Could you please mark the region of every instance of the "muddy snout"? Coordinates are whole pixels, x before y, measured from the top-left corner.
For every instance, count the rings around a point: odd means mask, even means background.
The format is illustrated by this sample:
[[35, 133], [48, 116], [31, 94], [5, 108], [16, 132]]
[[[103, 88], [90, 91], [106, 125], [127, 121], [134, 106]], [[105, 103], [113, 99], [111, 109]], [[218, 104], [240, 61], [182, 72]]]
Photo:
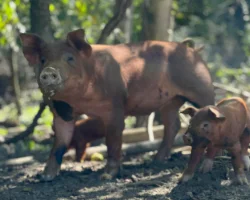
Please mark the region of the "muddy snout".
[[57, 85], [61, 83], [62, 79], [58, 71], [55, 69], [51, 67], [48, 67], [43, 69], [40, 75], [40, 82], [43, 88], [44, 87], [50, 86], [52, 87]]

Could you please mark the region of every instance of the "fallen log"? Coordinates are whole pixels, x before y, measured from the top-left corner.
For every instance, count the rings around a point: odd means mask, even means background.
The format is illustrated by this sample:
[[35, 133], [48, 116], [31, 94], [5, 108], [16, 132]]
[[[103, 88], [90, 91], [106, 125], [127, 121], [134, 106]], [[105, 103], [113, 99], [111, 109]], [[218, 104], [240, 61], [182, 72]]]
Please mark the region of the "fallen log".
[[22, 165], [29, 164], [33, 162], [34, 162], [34, 160], [33, 156], [27, 156], [25, 157], [15, 158], [9, 159], [5, 161], [1, 161], [0, 163], [0, 167], [6, 166], [10, 166], [8, 167], [13, 166]]
[[[162, 140], [161, 139], [157, 139], [153, 141], [142, 141], [134, 143], [123, 143], [122, 148], [122, 150], [123, 154], [127, 155], [131, 155], [136, 154], [148, 152], [157, 150]], [[106, 145], [102, 145], [98, 146], [92, 147], [87, 148], [86, 153], [86, 158], [87, 160], [90, 159], [91, 155], [94, 153], [101, 153], [105, 158], [107, 155], [107, 149]], [[177, 147], [185, 146], [182, 138], [182, 132], [179, 132], [175, 138], [174, 145], [172, 146]], [[65, 159], [72, 159], [74, 156], [75, 155], [75, 151], [73, 150], [69, 150], [64, 156]], [[145, 130], [144, 134], [147, 135]]]
[[[147, 132], [147, 128], [145, 127], [140, 127], [142, 128], [126, 129], [124, 130], [123, 135], [123, 143], [127, 144], [145, 141], [147, 141], [149, 140], [149, 136]], [[160, 139], [163, 137], [164, 131], [164, 127], [163, 125], [153, 126], [154, 139]], [[46, 138], [41, 140], [41, 139], [38, 138], [33, 136], [32, 139], [35, 142], [39, 144], [45, 145], [52, 144], [53, 140], [53, 136], [51, 137], [47, 136], [49, 135], [48, 133]], [[180, 139], [180, 137], [184, 132], [187, 129], [183, 127], [182, 127], [176, 137], [177, 139], [178, 137], [178, 144], [183, 144], [182, 139]], [[96, 144], [100, 144], [102, 140], [104, 143], [104, 137], [103, 139], [99, 139], [101, 140]]]

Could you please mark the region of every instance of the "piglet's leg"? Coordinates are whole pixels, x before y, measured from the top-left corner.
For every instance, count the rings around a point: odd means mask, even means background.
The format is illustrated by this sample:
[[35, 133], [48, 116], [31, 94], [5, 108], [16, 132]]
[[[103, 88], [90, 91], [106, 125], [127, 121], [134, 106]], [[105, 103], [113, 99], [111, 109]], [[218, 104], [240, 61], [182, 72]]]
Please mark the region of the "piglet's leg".
[[55, 138], [52, 150], [51, 151], [49, 158], [46, 165], [42, 176], [42, 180], [46, 181], [50, 181], [54, 179], [59, 173], [61, 164], [62, 162], [63, 156], [67, 150], [68, 147], [71, 141], [74, 129], [74, 120], [70, 121], [65, 121], [59, 117], [55, 115], [54, 120]]
[[204, 161], [202, 163], [200, 170], [202, 173], [206, 173], [212, 170], [213, 166], [214, 158], [216, 155], [218, 151], [219, 153], [220, 148], [215, 147], [210, 143], [208, 146], [206, 155]]
[[110, 122], [112, 122], [112, 124], [110, 123], [106, 124], [106, 141], [108, 158], [107, 159], [107, 164], [105, 168], [105, 172], [101, 175], [101, 179], [108, 180], [112, 179], [113, 178], [118, 175], [121, 165], [121, 157], [122, 137], [122, 132], [124, 128], [124, 117], [123, 110], [117, 108], [115, 114], [113, 114], [112, 119]]
[[232, 163], [236, 177], [238, 183], [242, 185], [243, 184], [248, 184], [248, 181], [246, 177], [244, 172], [244, 168], [243, 161], [241, 155], [241, 146], [240, 141], [233, 146], [234, 147], [228, 148], [228, 150], [231, 154], [232, 158]]
[[203, 155], [205, 148], [201, 147], [192, 147], [190, 158], [188, 163], [188, 167], [184, 170], [183, 174], [179, 181], [181, 183], [186, 182], [191, 179], [192, 179], [193, 176], [197, 165], [200, 161], [202, 156], [203, 156]]
[[84, 142], [79, 141], [79, 143], [77, 143], [75, 147], [76, 153], [76, 159], [75, 157], [76, 162], [83, 162], [85, 160], [86, 156], [86, 148], [90, 146], [90, 143]]
[[250, 132], [249, 128], [246, 128], [244, 131], [243, 135], [241, 136], [240, 140], [242, 151], [242, 157], [244, 164], [245, 169], [248, 171], [250, 170], [250, 161], [248, 152], [248, 148], [250, 141]]

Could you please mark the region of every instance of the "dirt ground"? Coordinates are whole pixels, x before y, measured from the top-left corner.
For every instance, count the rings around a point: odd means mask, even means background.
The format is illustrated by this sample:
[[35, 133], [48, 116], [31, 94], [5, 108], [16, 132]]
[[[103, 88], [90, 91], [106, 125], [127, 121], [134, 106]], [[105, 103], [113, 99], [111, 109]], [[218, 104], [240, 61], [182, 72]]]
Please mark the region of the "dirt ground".
[[[86, 161], [83, 163], [77, 163], [70, 161], [64, 161], [61, 173], [53, 182], [39, 182], [39, 174], [42, 170], [49, 152], [38, 152], [33, 154], [34, 162], [23, 165], [1, 165], [0, 170], [0, 200], [48, 200], [85, 199], [89, 200], [104, 199], [130, 199], [134, 200], [145, 199], [192, 200], [224, 200], [250, 199], [250, 186], [240, 186], [232, 183], [234, 176], [229, 157], [222, 157], [216, 159], [214, 168], [212, 172], [207, 174], [200, 174], [198, 171], [192, 181], [178, 186], [177, 181], [181, 174], [187, 162], [189, 155], [181, 152], [174, 153], [171, 158], [164, 163], [160, 164], [154, 164], [147, 159], [152, 157], [154, 153], [147, 153], [124, 158], [122, 176], [112, 181], [100, 181], [99, 177], [103, 170], [105, 162], [94, 162]], [[250, 172], [247, 173], [250, 182]]]

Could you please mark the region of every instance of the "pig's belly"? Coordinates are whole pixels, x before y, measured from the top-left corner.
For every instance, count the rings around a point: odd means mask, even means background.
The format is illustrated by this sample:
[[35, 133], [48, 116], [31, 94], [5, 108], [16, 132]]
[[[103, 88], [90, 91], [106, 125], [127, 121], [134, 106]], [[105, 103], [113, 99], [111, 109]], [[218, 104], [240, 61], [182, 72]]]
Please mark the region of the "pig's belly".
[[128, 97], [127, 102], [125, 108], [125, 115], [146, 115], [158, 110], [166, 104], [169, 100], [170, 99], [166, 92], [165, 93], [164, 95], [163, 91], [160, 95], [158, 91], [157, 92], [147, 93], [145, 91], [144, 95], [136, 96], [134, 96]]

